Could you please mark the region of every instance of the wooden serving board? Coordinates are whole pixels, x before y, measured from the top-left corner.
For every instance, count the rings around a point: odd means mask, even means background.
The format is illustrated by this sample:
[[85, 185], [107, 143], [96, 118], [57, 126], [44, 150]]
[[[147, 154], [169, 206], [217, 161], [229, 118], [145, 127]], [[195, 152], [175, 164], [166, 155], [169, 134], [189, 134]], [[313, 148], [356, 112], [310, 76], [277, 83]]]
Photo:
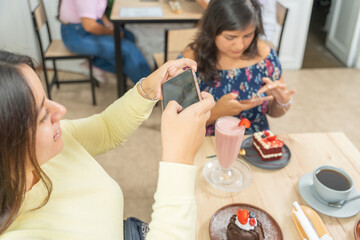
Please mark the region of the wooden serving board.
[[[308, 219], [309, 219], [313, 226], [316, 232], [319, 237], [320, 238], [326, 234], [330, 236], [323, 222], [318, 214], [311, 208], [307, 206], [301, 205], [301, 207], [304, 213]], [[308, 240], [308, 238], [300, 223], [299, 224], [298, 220], [293, 212], [292, 213], [292, 217], [294, 221], [296, 228], [301, 238], [301, 239], [305, 239]], [[295, 208], [292, 210], [296, 210]]]

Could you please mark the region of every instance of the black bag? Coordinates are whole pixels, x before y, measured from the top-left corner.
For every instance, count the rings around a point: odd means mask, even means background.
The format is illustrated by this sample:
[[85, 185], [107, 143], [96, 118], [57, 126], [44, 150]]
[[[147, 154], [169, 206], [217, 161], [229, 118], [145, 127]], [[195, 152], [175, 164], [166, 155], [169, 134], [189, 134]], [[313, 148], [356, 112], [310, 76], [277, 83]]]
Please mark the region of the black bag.
[[124, 220], [124, 240], [145, 240], [146, 238], [146, 234], [148, 233], [149, 229], [148, 224], [143, 222], [140, 220], [134, 217], [127, 218], [129, 219]]

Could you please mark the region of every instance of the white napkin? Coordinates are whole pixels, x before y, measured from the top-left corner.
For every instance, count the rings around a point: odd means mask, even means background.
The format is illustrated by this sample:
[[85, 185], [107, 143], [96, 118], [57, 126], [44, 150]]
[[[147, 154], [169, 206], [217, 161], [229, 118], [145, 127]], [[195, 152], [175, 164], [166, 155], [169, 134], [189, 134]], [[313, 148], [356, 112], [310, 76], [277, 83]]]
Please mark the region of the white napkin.
[[163, 12], [161, 7], [121, 7], [120, 10], [119, 16], [122, 17], [127, 17], [131, 18], [138, 17], [161, 17], [163, 16]]
[[334, 239], [327, 234], [325, 234], [319, 239], [322, 240], [332, 240]]
[[[293, 204], [295, 207], [297, 211], [293, 211], [298, 220], [306, 234], [309, 240], [320, 240], [315, 230], [311, 223], [304, 213], [297, 201], [293, 202]], [[322, 238], [321, 240], [326, 240], [326, 238]]]

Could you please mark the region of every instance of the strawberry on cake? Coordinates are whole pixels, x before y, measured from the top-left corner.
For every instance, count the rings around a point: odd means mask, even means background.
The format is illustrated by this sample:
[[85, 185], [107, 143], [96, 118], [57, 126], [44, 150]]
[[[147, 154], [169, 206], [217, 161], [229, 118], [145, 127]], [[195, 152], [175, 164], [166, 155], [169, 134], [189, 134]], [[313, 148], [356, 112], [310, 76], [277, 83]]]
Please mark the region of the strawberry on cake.
[[278, 139], [276, 135], [274, 135], [271, 131], [267, 130], [263, 131], [257, 132], [253, 134], [253, 145], [255, 149], [260, 156], [263, 161], [271, 161], [278, 160], [282, 158], [282, 149], [284, 145], [284, 142]]
[[245, 209], [239, 209], [236, 215], [234, 215], [230, 218], [230, 222], [227, 227], [227, 230], [226, 234], [227, 236], [227, 240], [261, 240], [265, 239], [263, 229], [261, 224], [257, 219], [255, 214]]

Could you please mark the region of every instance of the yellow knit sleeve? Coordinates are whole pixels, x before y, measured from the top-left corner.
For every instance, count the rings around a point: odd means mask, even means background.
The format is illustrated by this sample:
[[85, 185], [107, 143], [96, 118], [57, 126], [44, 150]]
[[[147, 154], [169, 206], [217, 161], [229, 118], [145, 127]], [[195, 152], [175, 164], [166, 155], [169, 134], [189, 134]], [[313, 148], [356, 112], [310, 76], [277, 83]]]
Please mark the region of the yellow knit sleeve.
[[193, 166], [177, 163], [160, 162], [159, 174], [157, 190], [154, 196], [155, 202], [153, 206], [152, 220], [149, 225], [150, 230], [145, 239], [149, 240], [170, 239], [175, 240], [195, 240], [196, 215], [195, 186], [195, 180], [197, 168]]
[[135, 86], [103, 111], [102, 113], [86, 118], [74, 120], [65, 120], [61, 122], [61, 127], [70, 134], [93, 156], [103, 153], [119, 145], [122, 145], [134, 132], [141, 124], [143, 121], [147, 120], [156, 102], [145, 99], [138, 93], [136, 86]]

